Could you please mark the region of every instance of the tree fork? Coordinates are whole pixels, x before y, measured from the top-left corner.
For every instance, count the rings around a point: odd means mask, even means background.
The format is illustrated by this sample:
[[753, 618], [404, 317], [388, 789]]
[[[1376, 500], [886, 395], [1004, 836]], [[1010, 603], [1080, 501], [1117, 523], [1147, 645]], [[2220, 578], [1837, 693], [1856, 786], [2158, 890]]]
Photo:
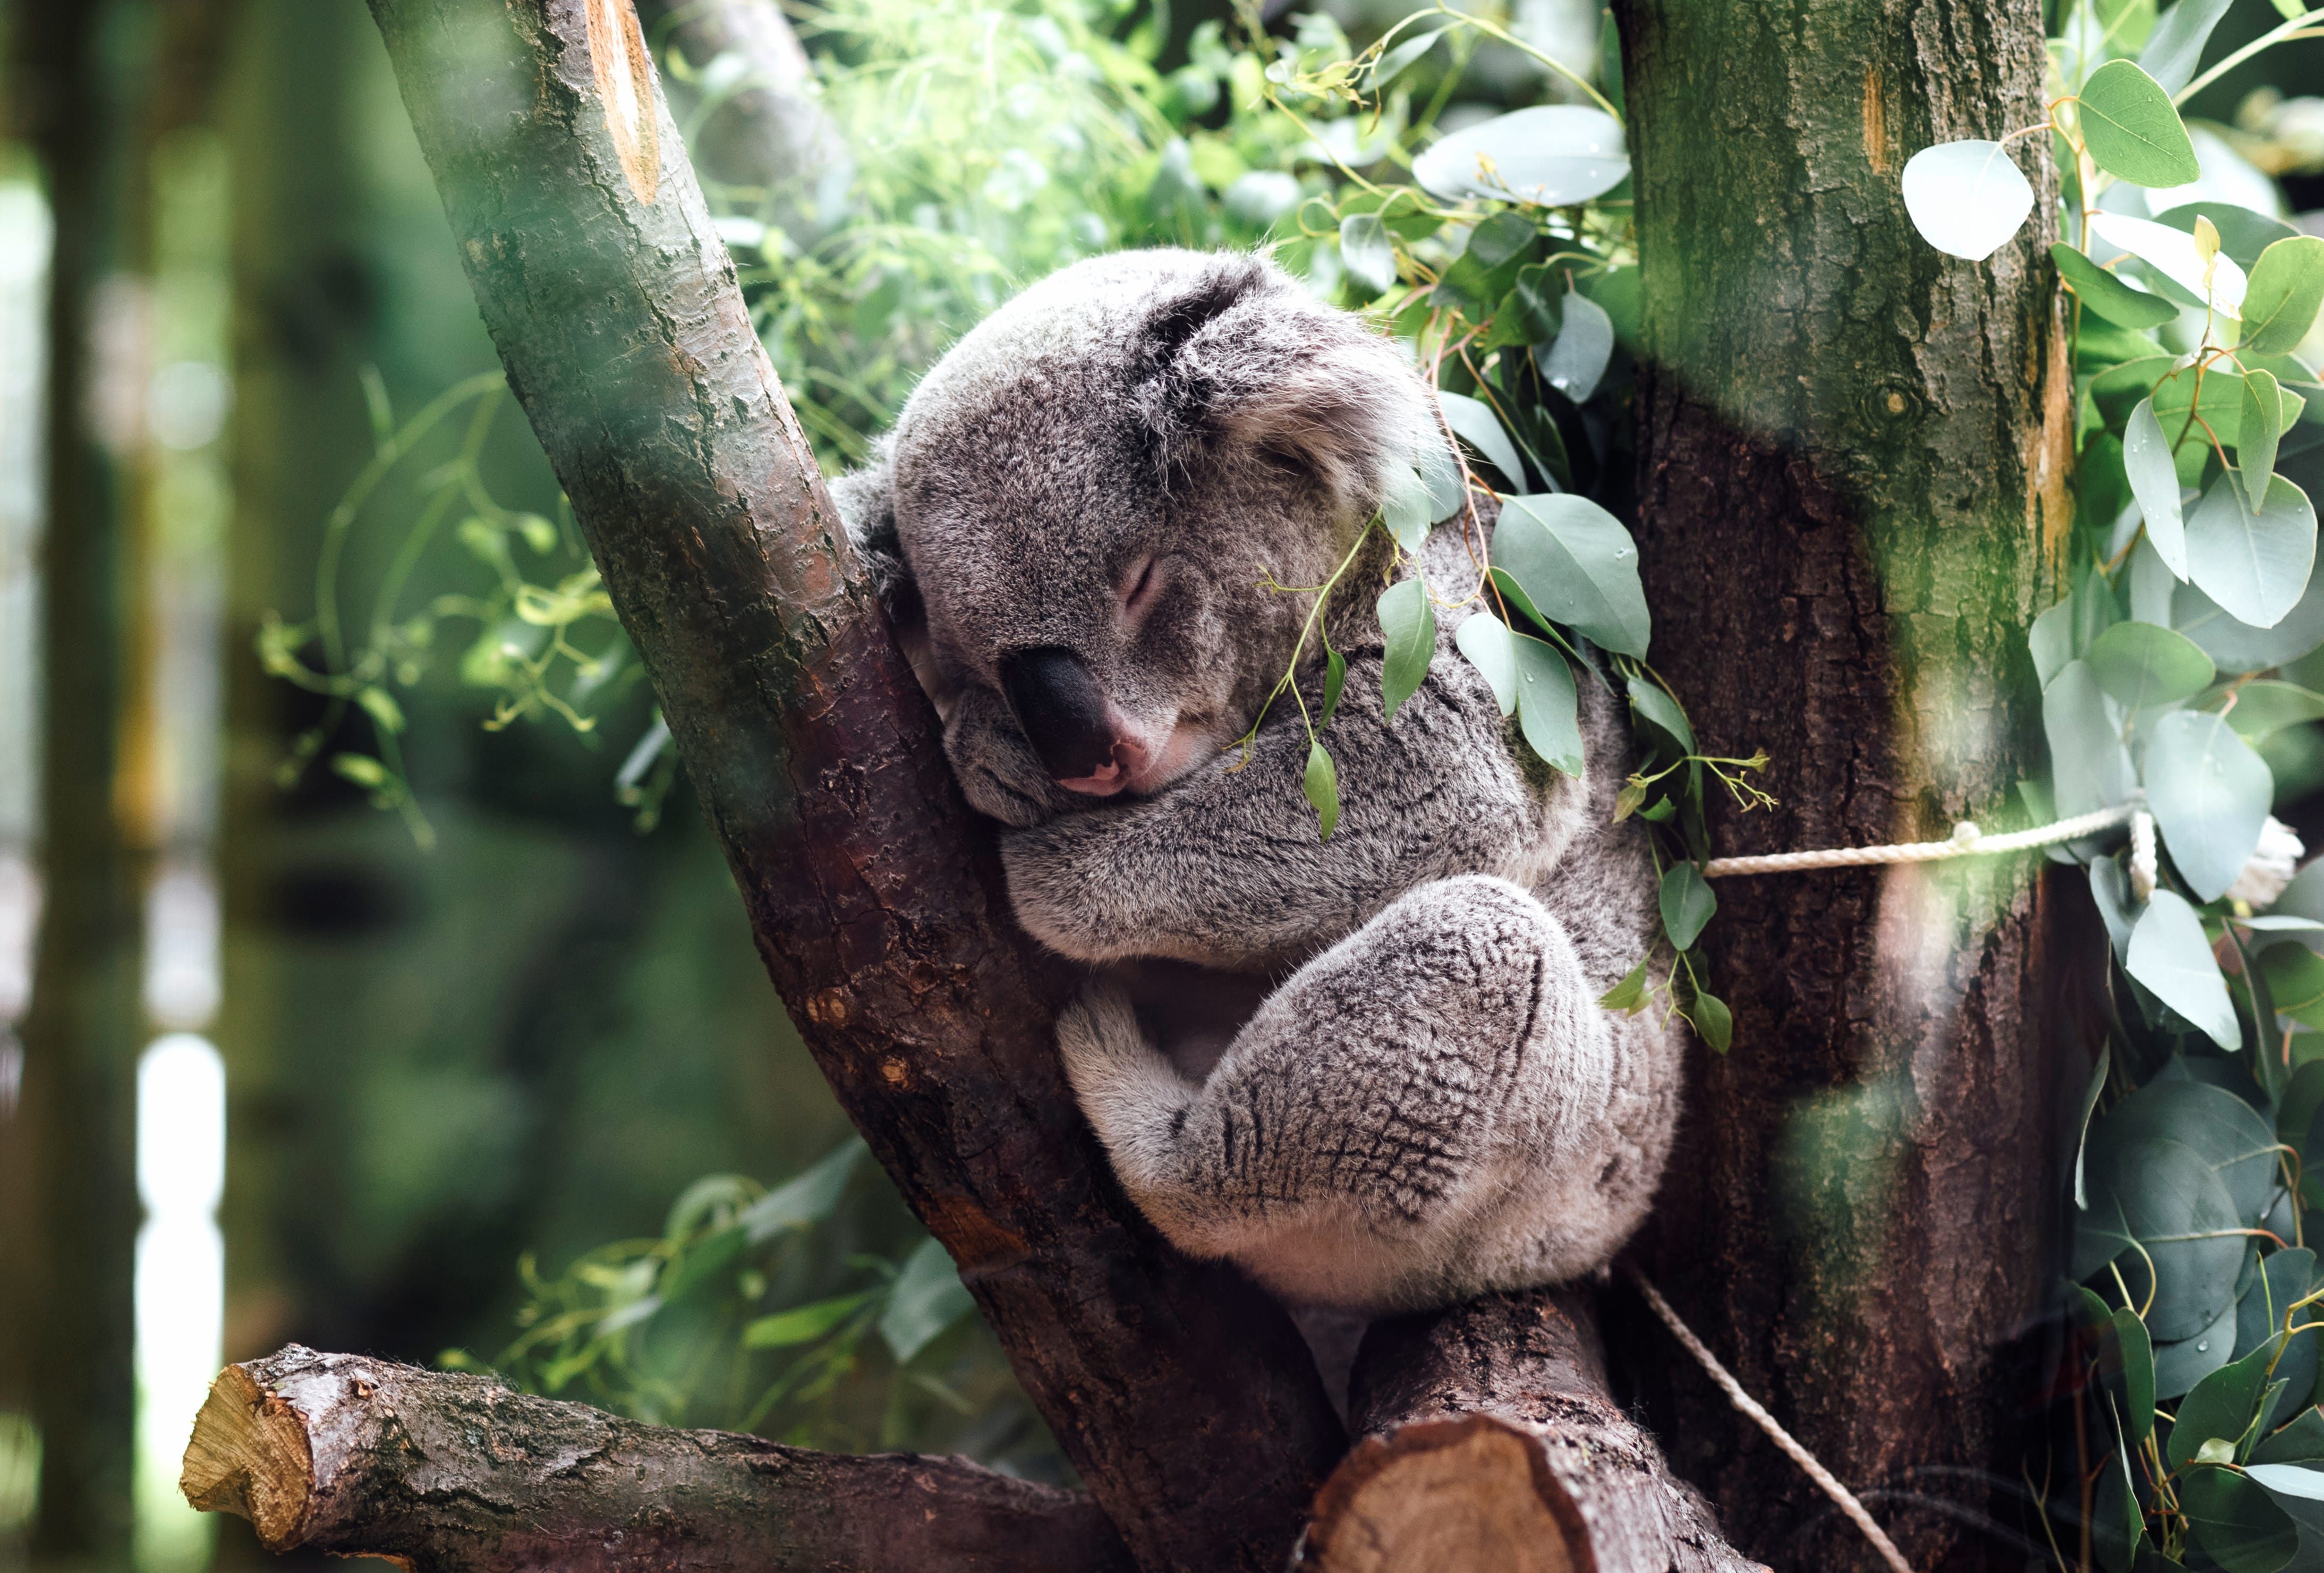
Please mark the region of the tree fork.
[[[1645, 302], [1639, 419], [1641, 560], [1657, 620], [1656, 664], [1685, 699], [1709, 753], [1769, 752], [1776, 810], [1714, 817], [1717, 849], [1735, 854], [1930, 838], [1960, 819], [2001, 816], [2040, 758], [2024, 627], [2058, 588], [2069, 518], [2071, 379], [2043, 250], [2054, 233], [2054, 180], [2039, 140], [2010, 144], [2037, 190], [2034, 222], [1985, 264], [1940, 255], [1912, 230], [1898, 190], [1905, 159], [1936, 141], [2006, 134], [2044, 119], [2042, 10], [2034, 1], [1619, 0]], [[2061, 1055], [2043, 985], [2056, 913], [2030, 859], [1726, 881], [1708, 985], [1734, 1008], [1733, 1052], [1707, 1057], [1641, 1255], [1653, 1276], [1741, 1382], [1879, 1515], [1918, 1568], [1961, 1566], [2027, 1545], [2004, 1520], [2018, 1463], [2010, 1432], [2024, 1397], [2006, 1345], [2043, 1313], [2052, 1254]], [[1873, 1566], [1848, 1524], [1645, 1323], [1634, 1342], [1677, 1468], [1710, 1490], [1743, 1548], [1778, 1565]]]
[[[1056, 1063], [1049, 1021], [1073, 977], [1016, 930], [989, 829], [973, 818], [951, 780], [929, 708], [890, 635], [752, 322], [624, 5], [586, 0], [371, 0], [487, 326], [662, 704], [679, 752], [728, 857], [771, 977], [833, 1088], [916, 1212], [950, 1251], [1035, 1402], [1143, 1568], [1277, 1568], [1344, 1438], [1298, 1336], [1281, 1309], [1231, 1270], [1188, 1263], [1167, 1248], [1116, 1188]], [[595, 31], [615, 92], [601, 97], [589, 45]]]
[[1367, 1332], [1352, 1377], [1350, 1420], [1360, 1441], [1322, 1491], [1298, 1566], [1317, 1573], [1432, 1573], [1452, 1568], [1515, 1573], [1741, 1573], [1757, 1568], [1722, 1541], [1705, 1502], [1670, 1474], [1655, 1443], [1612, 1398], [1591, 1290], [1572, 1286], [1487, 1297], [1434, 1313], [1379, 1321]]
[[1133, 1566], [1109, 1522], [1086, 1494], [1012, 1479], [956, 1457], [828, 1455], [730, 1433], [644, 1426], [581, 1405], [518, 1394], [493, 1378], [434, 1372], [366, 1357], [320, 1354], [298, 1346], [222, 1371], [196, 1421], [180, 1485], [195, 1507], [247, 1517], [270, 1551], [304, 1547], [338, 1556], [384, 1556], [431, 1573], [658, 1573], [669, 1568], [756, 1573], [830, 1568], [868, 1573], [1124, 1573]]

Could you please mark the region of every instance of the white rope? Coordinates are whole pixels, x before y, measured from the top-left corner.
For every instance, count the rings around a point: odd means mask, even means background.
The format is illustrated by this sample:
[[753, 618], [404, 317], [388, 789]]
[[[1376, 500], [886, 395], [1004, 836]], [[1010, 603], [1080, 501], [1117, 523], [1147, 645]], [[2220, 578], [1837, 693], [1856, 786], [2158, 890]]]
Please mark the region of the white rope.
[[1766, 1409], [1750, 1397], [1706, 1346], [1691, 1330], [1665, 1299], [1635, 1266], [1627, 1266], [1628, 1274], [1654, 1311], [1721, 1390], [1737, 1410], [1754, 1421], [1840, 1508], [1867, 1537], [1895, 1573], [1914, 1573], [1914, 1569], [1858, 1499], [1803, 1447]]
[[2042, 827], [1992, 836], [1984, 835], [1973, 821], [1960, 821], [1949, 840], [1711, 859], [1702, 870], [1708, 878], [1861, 865], [1927, 862], [1965, 856], [1997, 854], [2030, 849], [2088, 837], [2128, 822], [2139, 810], [2135, 805], [2126, 805], [2085, 814]]

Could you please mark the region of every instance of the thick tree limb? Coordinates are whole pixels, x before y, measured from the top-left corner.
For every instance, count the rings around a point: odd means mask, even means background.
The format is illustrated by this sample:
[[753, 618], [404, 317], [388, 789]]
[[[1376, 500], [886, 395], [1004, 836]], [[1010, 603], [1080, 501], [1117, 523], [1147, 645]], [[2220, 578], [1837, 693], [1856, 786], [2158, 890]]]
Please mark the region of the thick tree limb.
[[180, 1485], [196, 1507], [248, 1517], [271, 1551], [306, 1547], [339, 1556], [382, 1555], [429, 1573], [659, 1573], [668, 1568], [750, 1573], [843, 1569], [856, 1573], [1113, 1573], [1131, 1566], [1109, 1522], [1084, 1494], [1009, 1478], [957, 1457], [827, 1455], [729, 1433], [649, 1427], [583, 1406], [516, 1393], [490, 1377], [441, 1374], [365, 1357], [318, 1354], [294, 1345], [265, 1359], [226, 1368], [197, 1419]]
[[1233, 1272], [1193, 1265], [1171, 1253], [1120, 1195], [1058, 1070], [1049, 1013], [1073, 979], [1015, 930], [988, 829], [972, 818], [951, 780], [927, 706], [886, 628], [752, 323], [659, 93], [643, 79], [659, 168], [625, 168], [617, 148], [650, 145], [595, 83], [584, 0], [371, 0], [486, 322], [655, 689], [742, 894], [769, 972], [834, 1088], [917, 1213], [952, 1252], [1024, 1384], [1142, 1568], [1278, 1568], [1344, 1439], [1298, 1337], [1281, 1310]]
[[1351, 1424], [1362, 1439], [1322, 1490], [1299, 1566], [1321, 1573], [1425, 1573], [1457, 1568], [1480, 1573], [1740, 1573], [1756, 1567], [1722, 1541], [1705, 1503], [1670, 1474], [1655, 1445], [1611, 1397], [1589, 1291], [1567, 1288], [1494, 1296], [1438, 1312], [1375, 1323], [1360, 1351], [1351, 1393]]
[[783, 228], [805, 239], [818, 226], [821, 186], [834, 177], [844, 185], [853, 163], [844, 138], [815, 91], [812, 63], [776, 0], [637, 0], [637, 14], [650, 41], [674, 43], [689, 67], [703, 72], [724, 56], [745, 72], [737, 85], [709, 84], [715, 102], [706, 102], [702, 87], [688, 91], [687, 120], [701, 116], [689, 139], [691, 153], [703, 175], [727, 185], [764, 188], [773, 199]]

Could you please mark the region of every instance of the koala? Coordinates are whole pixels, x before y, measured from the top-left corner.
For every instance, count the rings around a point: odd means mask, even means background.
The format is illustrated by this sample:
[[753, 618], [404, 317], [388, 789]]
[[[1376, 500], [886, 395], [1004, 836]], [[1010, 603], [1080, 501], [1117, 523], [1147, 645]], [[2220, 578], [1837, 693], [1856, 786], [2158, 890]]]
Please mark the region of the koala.
[[[1607, 1012], [1595, 1002], [1642, 955], [1653, 933], [1654, 870], [1638, 828], [1610, 822], [1626, 731], [1601, 683], [1582, 673], [1588, 776], [1570, 779], [1535, 761], [1452, 640], [1464, 610], [1440, 613], [1438, 648], [1419, 691], [1382, 718], [1383, 642], [1371, 605], [1385, 574], [1423, 574], [1443, 606], [1470, 596], [1479, 567], [1459, 514], [1399, 566], [1383, 532], [1364, 535], [1393, 467], [1445, 440], [1423, 383], [1396, 347], [1259, 256], [1156, 249], [1086, 260], [1032, 286], [966, 336], [927, 375], [870, 466], [835, 484], [837, 502], [944, 725], [946, 753], [970, 803], [1002, 825], [1001, 856], [1017, 917], [1040, 942], [1093, 967], [1087, 988], [1057, 1023], [1063, 1067], [1126, 1192], [1169, 1240], [1194, 1257], [1231, 1259], [1289, 1304], [1395, 1313], [1575, 1278], [1602, 1267], [1643, 1219], [1666, 1159], [1680, 1096], [1681, 1043], [1667, 1022]], [[1323, 622], [1347, 662], [1343, 698], [1321, 737], [1336, 763], [1343, 814], [1327, 839], [1301, 789], [1309, 738], [1293, 695], [1281, 694], [1239, 751], [1297, 647], [1314, 594], [1363, 538]], [[1298, 680], [1310, 713], [1320, 704], [1322, 649], [1308, 638]]]

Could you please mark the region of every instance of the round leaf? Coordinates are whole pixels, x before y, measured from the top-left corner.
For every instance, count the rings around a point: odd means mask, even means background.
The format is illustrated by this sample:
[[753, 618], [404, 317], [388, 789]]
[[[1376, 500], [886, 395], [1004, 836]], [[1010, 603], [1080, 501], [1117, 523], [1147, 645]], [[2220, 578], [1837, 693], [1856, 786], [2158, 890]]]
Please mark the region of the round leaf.
[[2223, 979], [2194, 909], [2172, 891], [2156, 890], [2133, 931], [2126, 960], [2126, 970], [2172, 1010], [2209, 1035], [2224, 1049], [2240, 1046], [2240, 1028]]
[[2189, 575], [2180, 484], [2170, 444], [2149, 397], [2140, 401], [2129, 418], [2123, 440], [2123, 467], [2144, 522], [2148, 539], [2165, 565], [2182, 582]]
[[2216, 1320], [2196, 1334], [2183, 1339], [2156, 1342], [2153, 1346], [2155, 1393], [2158, 1402], [2182, 1396], [2207, 1375], [2229, 1363], [2237, 1309], [2231, 1303]]
[[2033, 209], [2033, 189], [2000, 143], [1981, 140], [1967, 140], [1938, 144], [1913, 156], [1902, 175], [1902, 192], [1909, 217], [1923, 238], [1941, 252], [1973, 261], [1983, 261], [2015, 235]]
[[2275, 242], [2262, 254], [2251, 273], [2245, 301], [2245, 347], [2260, 354], [2287, 354], [2304, 338], [2324, 303], [2324, 236], [2301, 236]]
[[2255, 508], [2236, 473], [2221, 474], [2196, 506], [2186, 525], [2190, 577], [2212, 600], [2240, 621], [2263, 630], [2276, 625], [2299, 604], [2308, 586], [2315, 551], [2317, 523], [2313, 507], [2301, 489], [2282, 476], [2272, 476], [2263, 505]]
[[2172, 302], [2134, 286], [2096, 264], [2070, 245], [2061, 242], [2053, 244], [2050, 252], [2062, 279], [2088, 309], [2107, 321], [2134, 330], [2152, 328], [2174, 319], [2179, 309]]
[[1413, 162], [1413, 178], [1431, 193], [1451, 200], [1471, 199], [1510, 199], [1554, 208], [1585, 201], [1614, 188], [1628, 174], [1630, 166], [1620, 123], [1597, 108], [1575, 106], [1542, 106], [1519, 110], [1456, 131], [1421, 153]]
[[[2145, 750], [2144, 775], [2149, 803], [2174, 864], [2201, 901], [2215, 901], [2236, 879], [2255, 847], [2272, 800], [2273, 784], [2268, 767], [2219, 716], [2183, 709], [2164, 715], [2155, 723]], [[2226, 1037], [2214, 1031], [2223, 1046], [2233, 1047], [2240, 1041], [2229, 1016]]]
[[2185, 127], [2167, 92], [2146, 72], [2128, 60], [2113, 60], [2098, 68], [2087, 80], [2080, 96], [2080, 125], [2089, 153], [2099, 167], [2135, 185], [2167, 189], [2198, 180], [2203, 171]]
[[2134, 783], [2130, 762], [2105, 706], [2103, 692], [2087, 662], [2070, 662], [2043, 691], [2043, 726], [2050, 749], [2056, 811], [2062, 816], [2077, 816], [2124, 801]]
[[2219, 315], [2239, 319], [2248, 285], [2244, 270], [2223, 252], [2206, 260], [2191, 235], [2154, 221], [2105, 212], [2093, 212], [2089, 218], [2091, 231], [2109, 245], [2131, 254], [2191, 294], [2199, 301], [2208, 300]]
[[2178, 1485], [2179, 1502], [2194, 1541], [2227, 1573], [2278, 1573], [2300, 1549], [2301, 1531], [2292, 1519], [2271, 1499], [2262, 1484], [2247, 1476], [2220, 1466], [2202, 1465], [2190, 1467]]
[[2274, 1199], [2279, 1176], [2275, 1133], [2263, 1115], [2232, 1092], [2212, 1084], [2187, 1079], [2169, 1078], [2152, 1081], [2107, 1113], [2091, 1136], [2098, 1161], [2122, 1143], [2148, 1138], [2174, 1140], [2196, 1153], [2220, 1178], [2243, 1223], [2255, 1226]]
[[2130, 710], [2180, 701], [2200, 692], [2213, 679], [2215, 663], [2193, 642], [2180, 633], [2143, 622], [2123, 622], [2107, 628], [2093, 643], [2086, 658], [2101, 689]]
[[[2079, 1217], [2073, 1267], [2085, 1278], [2114, 1261], [2132, 1290], [2134, 1304], [2145, 1300], [2150, 1285], [2147, 1261], [2153, 1263], [2153, 1302], [2144, 1319], [2158, 1342], [2208, 1336], [2217, 1337], [2219, 1364], [2225, 1365], [2233, 1343], [2235, 1289], [2247, 1245], [2229, 1196], [2215, 1173], [2182, 1143], [2144, 1137], [2120, 1144], [2092, 1162], [2091, 1208]], [[2145, 1254], [2131, 1249], [2135, 1240]]]
[[1383, 294], [1396, 284], [1397, 276], [1393, 246], [1382, 219], [1375, 213], [1352, 214], [1342, 219], [1340, 229], [1342, 259], [1348, 276], [1372, 297]]
[[1493, 535], [1494, 563], [1514, 577], [1531, 602], [1547, 618], [1577, 630], [1606, 649], [1642, 659], [1646, 654], [1652, 625], [1638, 573], [1638, 552], [1628, 530], [1607, 511], [1584, 497], [1563, 495], [1508, 498]]

